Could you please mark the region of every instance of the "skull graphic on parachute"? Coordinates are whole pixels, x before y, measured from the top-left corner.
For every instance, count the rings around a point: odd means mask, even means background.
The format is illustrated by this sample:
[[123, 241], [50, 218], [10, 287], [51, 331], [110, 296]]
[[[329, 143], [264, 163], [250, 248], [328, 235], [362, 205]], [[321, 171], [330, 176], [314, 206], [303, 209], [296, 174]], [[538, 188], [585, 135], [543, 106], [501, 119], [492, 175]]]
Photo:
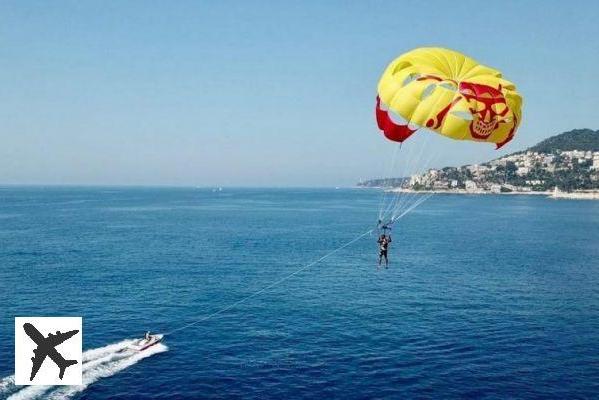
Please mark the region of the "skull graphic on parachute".
[[425, 127], [435, 132], [454, 139], [496, 143], [497, 149], [512, 140], [521, 120], [522, 98], [517, 91], [513, 83], [504, 79], [499, 71], [483, 65], [460, 53], [442, 48], [418, 48], [402, 55], [396, 59], [388, 66], [379, 82], [376, 109], [376, 117], [378, 126], [389, 140], [403, 142], [421, 127]]

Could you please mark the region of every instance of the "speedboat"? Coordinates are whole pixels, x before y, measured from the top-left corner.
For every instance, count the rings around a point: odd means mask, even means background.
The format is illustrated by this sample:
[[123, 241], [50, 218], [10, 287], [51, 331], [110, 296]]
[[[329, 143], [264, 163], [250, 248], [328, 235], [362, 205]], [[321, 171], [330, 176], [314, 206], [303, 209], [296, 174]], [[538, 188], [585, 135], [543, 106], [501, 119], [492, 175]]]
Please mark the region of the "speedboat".
[[135, 341], [128, 347], [132, 350], [138, 351], [142, 351], [147, 349], [159, 343], [163, 340], [163, 334], [150, 335], [148, 339], [143, 338]]

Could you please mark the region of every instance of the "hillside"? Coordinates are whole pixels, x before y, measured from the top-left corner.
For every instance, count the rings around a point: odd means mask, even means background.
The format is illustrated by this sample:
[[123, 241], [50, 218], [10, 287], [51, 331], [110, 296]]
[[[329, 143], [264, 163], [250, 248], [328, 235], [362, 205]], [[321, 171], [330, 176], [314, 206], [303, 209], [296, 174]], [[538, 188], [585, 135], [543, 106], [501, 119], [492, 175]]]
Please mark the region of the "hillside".
[[557, 151], [569, 151], [573, 150], [586, 151], [599, 151], [599, 130], [594, 131], [590, 129], [577, 129], [545, 139], [527, 150], [540, 153], [553, 153]]
[[480, 164], [429, 170], [419, 175], [414, 175], [408, 179], [373, 180], [362, 182], [358, 186], [383, 186], [415, 190], [438, 190], [480, 192], [544, 192], [556, 188], [568, 192], [582, 190], [599, 190], [599, 132], [588, 129], [576, 129], [546, 139], [526, 150], [508, 155]]

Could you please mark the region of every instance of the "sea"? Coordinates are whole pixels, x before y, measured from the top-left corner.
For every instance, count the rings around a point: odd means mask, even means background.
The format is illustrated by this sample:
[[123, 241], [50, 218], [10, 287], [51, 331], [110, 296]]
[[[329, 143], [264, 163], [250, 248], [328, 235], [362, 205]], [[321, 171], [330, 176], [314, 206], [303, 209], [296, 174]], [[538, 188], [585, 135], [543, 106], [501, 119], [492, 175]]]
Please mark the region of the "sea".
[[[378, 267], [377, 223], [381, 192], [374, 189], [311, 189], [68, 187], [0, 187], [0, 398], [23, 399], [416, 399], [599, 399], [599, 201], [552, 200], [543, 196], [438, 194], [427, 199], [393, 225], [388, 268]], [[18, 316], [83, 316], [83, 384], [79, 386], [15, 386], [14, 381], [14, 318]], [[141, 353], [121, 352], [147, 331], [167, 334], [163, 342]]]

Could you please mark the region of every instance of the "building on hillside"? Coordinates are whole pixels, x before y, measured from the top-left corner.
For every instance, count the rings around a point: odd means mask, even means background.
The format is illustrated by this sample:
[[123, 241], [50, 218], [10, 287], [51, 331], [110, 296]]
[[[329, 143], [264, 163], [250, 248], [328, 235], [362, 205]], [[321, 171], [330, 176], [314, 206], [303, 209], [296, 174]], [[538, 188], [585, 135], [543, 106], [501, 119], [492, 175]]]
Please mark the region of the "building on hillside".
[[535, 180], [527, 180], [525, 181], [527, 185], [534, 186], [538, 186], [544, 184], [544, 181], [542, 180], [538, 180], [539, 179]]
[[553, 164], [555, 157], [554, 155], [545, 155], [547, 156], [543, 157], [543, 163], [545, 166], [549, 166], [549, 165]]
[[422, 184], [423, 180], [423, 177], [420, 175], [412, 175], [409, 182], [410, 186], [414, 187], [413, 186]]
[[448, 182], [444, 181], [437, 181], [433, 182], [433, 188], [436, 189], [447, 189], [448, 187]]
[[519, 176], [523, 176], [529, 173], [531, 168], [523, 166], [517, 169], [516, 174]]
[[478, 188], [477, 184], [474, 181], [470, 180], [466, 180], [465, 183], [465, 189], [468, 191], [476, 191]]

